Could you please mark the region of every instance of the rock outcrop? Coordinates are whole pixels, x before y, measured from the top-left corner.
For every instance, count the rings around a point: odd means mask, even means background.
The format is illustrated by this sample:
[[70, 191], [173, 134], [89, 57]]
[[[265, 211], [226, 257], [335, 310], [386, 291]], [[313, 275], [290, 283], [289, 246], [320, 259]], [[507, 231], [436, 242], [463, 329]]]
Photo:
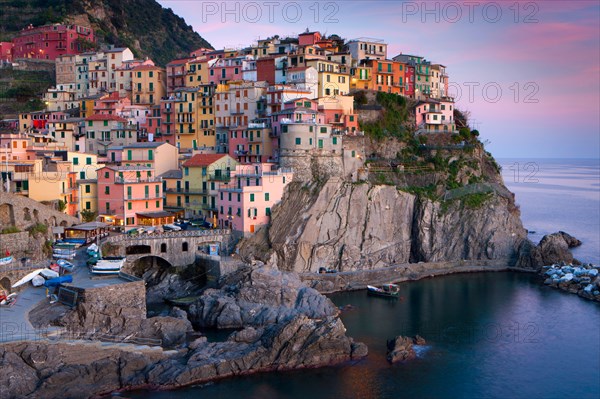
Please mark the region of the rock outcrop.
[[[219, 280], [219, 289], [210, 289], [189, 310], [189, 316], [198, 324], [215, 327], [237, 327], [242, 329], [231, 334], [225, 342], [208, 342], [204, 336], [177, 350], [167, 351], [130, 345], [100, 345], [78, 341], [69, 343], [47, 342], [7, 343], [0, 345], [0, 358], [3, 369], [0, 378], [3, 398], [89, 397], [114, 391], [149, 387], [167, 389], [202, 383], [225, 377], [275, 370], [284, 370], [331, 365], [366, 356], [368, 351], [366, 346], [346, 336], [346, 330], [338, 315], [339, 311], [330, 300], [302, 284], [296, 275], [277, 271], [260, 265], [256, 267], [247, 266]], [[179, 332], [185, 332], [189, 321], [177, 310], [172, 313], [178, 318], [157, 317], [143, 320], [132, 319], [132, 327], [141, 331], [148, 328], [154, 336], [162, 334], [162, 343], [175, 342]], [[120, 324], [106, 321], [123, 331]]]
[[537, 246], [528, 240], [524, 241], [519, 249], [518, 259], [516, 263], [517, 267], [539, 270], [544, 266], [548, 266], [560, 262], [580, 264], [580, 262], [574, 259], [570, 249], [581, 245], [581, 241], [562, 231], [547, 235], [542, 238]]
[[[331, 179], [321, 187], [293, 185], [289, 188], [281, 205], [275, 209], [269, 231], [269, 241], [275, 255], [273, 260], [281, 270], [300, 272], [317, 272], [321, 266], [341, 271], [368, 270], [401, 263], [432, 262], [441, 261], [506, 259], [507, 264], [515, 262], [518, 247], [526, 238], [526, 231], [522, 226], [518, 212], [514, 207], [514, 199], [492, 194], [481, 207], [468, 207], [457, 200], [445, 205], [399, 190], [395, 186], [346, 183], [337, 179]], [[266, 262], [272, 254], [266, 253], [263, 258]]]
[[188, 311], [190, 320], [197, 326], [223, 329], [228, 328], [240, 328], [244, 326], [260, 327], [288, 320], [299, 315], [303, 315], [313, 319], [324, 319], [328, 317], [336, 317], [339, 313], [339, 309], [327, 298], [314, 289], [307, 287], [296, 274], [285, 273], [261, 265], [257, 267], [245, 266], [223, 277], [218, 284], [218, 289], [207, 289], [199, 299], [189, 307]]
[[600, 269], [594, 265], [586, 264], [579, 266], [575, 266], [571, 264], [566, 265], [562, 263], [542, 267], [542, 275], [545, 277], [544, 284], [572, 293], [577, 294], [584, 298], [600, 302]]
[[418, 335], [412, 338], [403, 336], [398, 336], [391, 340], [387, 340], [387, 360], [391, 363], [412, 360], [416, 358], [416, 352], [413, 345], [425, 345], [426, 341]]

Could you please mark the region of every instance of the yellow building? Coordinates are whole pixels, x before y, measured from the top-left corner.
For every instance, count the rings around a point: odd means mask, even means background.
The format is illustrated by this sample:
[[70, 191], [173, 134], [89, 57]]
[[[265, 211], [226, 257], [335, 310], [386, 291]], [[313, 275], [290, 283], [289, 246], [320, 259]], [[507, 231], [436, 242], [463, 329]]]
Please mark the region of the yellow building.
[[98, 164], [97, 154], [88, 154], [76, 152], [67, 152], [67, 159], [72, 165], [71, 170], [75, 173], [77, 185], [79, 202], [78, 207], [78, 212], [85, 210], [93, 212], [98, 212], [97, 201], [97, 170], [105, 166], [104, 164]]
[[308, 67], [312, 66], [318, 71], [318, 97], [328, 97], [348, 94], [350, 89], [350, 77], [346, 70], [345, 66], [339, 63], [320, 59], [306, 60], [306, 66]]
[[165, 70], [153, 65], [141, 65], [133, 68], [132, 87], [132, 104], [141, 105], [155, 105], [159, 104], [161, 99], [166, 95], [166, 75]]
[[229, 181], [230, 177], [230, 172], [235, 169], [238, 164], [236, 160], [226, 154], [197, 154], [182, 164], [182, 175], [181, 179], [175, 181], [175, 187], [167, 191], [167, 196], [168, 206], [179, 208], [183, 208], [186, 217], [204, 217], [211, 222], [218, 217], [218, 212], [217, 199], [220, 182]]
[[193, 60], [188, 63], [188, 70], [187, 70], [185, 83], [186, 87], [197, 87], [201, 85], [210, 83], [209, 80], [209, 67], [207, 58], [202, 58], [200, 59]]

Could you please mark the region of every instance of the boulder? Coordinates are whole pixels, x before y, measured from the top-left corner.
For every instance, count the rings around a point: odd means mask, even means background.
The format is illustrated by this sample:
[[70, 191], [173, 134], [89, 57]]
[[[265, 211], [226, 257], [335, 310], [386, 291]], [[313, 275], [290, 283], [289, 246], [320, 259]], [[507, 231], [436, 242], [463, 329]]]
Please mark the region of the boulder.
[[416, 353], [413, 347], [413, 339], [409, 337], [397, 336], [396, 338], [387, 341], [387, 360], [391, 363], [410, 360], [416, 358]]

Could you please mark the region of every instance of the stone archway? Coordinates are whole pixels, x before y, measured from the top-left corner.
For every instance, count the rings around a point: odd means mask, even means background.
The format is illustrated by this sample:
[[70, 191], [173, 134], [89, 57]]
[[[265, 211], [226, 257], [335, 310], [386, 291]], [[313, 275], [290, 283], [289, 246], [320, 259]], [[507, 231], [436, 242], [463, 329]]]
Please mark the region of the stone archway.
[[34, 209], [33, 212], [33, 217], [35, 222], [38, 223], [39, 223], [39, 211], [36, 209]]
[[[173, 298], [181, 296], [180, 286], [175, 282], [178, 278], [174, 267], [165, 259], [159, 256], [150, 255], [143, 256], [133, 262], [133, 264], [127, 268], [127, 272], [135, 276], [143, 279], [146, 283], [147, 294], [146, 297], [148, 303], [158, 303], [163, 302], [165, 298]], [[144, 247], [143, 245], [134, 247]]]
[[60, 226], [64, 227], [68, 227], [68, 225], [67, 221], [64, 221], [64, 220], [60, 222]]
[[32, 218], [30, 210], [28, 207], [24, 207], [23, 210], [23, 219], [28, 222], [32, 220]]
[[57, 220], [55, 216], [51, 216], [49, 219], [50, 226], [53, 227], [57, 226]]
[[7, 277], [3, 277], [5, 278], [0, 279], [0, 290], [4, 290], [8, 293], [12, 292], [11, 291], [11, 287], [12, 285], [10, 279]]
[[8, 203], [5, 203], [0, 205], [0, 225], [5, 226], [14, 226], [15, 224], [14, 210], [13, 205]]

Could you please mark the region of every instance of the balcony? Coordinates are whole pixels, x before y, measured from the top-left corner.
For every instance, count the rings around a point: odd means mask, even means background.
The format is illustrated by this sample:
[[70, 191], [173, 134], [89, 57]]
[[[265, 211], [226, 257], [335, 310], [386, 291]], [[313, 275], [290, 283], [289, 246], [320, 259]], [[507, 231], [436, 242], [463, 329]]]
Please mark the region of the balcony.
[[124, 178], [117, 176], [114, 181], [115, 184], [124, 184], [145, 183], [149, 183], [162, 182], [162, 178], [160, 177], [148, 177], [128, 178]]
[[208, 211], [211, 211], [218, 212], [218, 209], [216, 205], [206, 204], [202, 204], [201, 209]]
[[209, 190], [207, 189], [198, 189], [172, 188], [167, 188], [166, 193], [182, 194], [187, 195], [209, 195]]
[[158, 195], [154, 194], [150, 195], [150, 194], [147, 196], [136, 197], [132, 196], [127, 196], [126, 201], [146, 200], [162, 200], [163, 198], [163, 196]]
[[224, 174], [212, 173], [208, 175], [208, 180], [213, 181], [220, 181], [224, 182], [232, 180], [231, 179], [231, 175], [227, 173], [228, 174]]
[[230, 110], [230, 115], [242, 115], [244, 114], [244, 110]]

